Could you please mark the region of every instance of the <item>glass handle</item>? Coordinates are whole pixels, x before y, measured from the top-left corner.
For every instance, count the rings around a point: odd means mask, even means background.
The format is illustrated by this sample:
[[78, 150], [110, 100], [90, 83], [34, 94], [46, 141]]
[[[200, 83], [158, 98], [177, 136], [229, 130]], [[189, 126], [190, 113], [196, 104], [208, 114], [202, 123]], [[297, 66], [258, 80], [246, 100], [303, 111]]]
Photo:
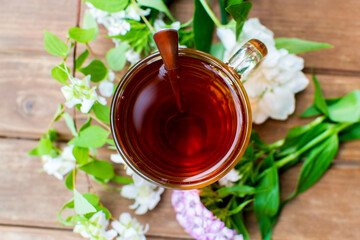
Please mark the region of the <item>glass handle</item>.
[[256, 39], [252, 39], [245, 43], [229, 60], [226, 64], [236, 71], [240, 76], [241, 80], [245, 79], [248, 74], [254, 69], [267, 54], [267, 49], [264, 43]]

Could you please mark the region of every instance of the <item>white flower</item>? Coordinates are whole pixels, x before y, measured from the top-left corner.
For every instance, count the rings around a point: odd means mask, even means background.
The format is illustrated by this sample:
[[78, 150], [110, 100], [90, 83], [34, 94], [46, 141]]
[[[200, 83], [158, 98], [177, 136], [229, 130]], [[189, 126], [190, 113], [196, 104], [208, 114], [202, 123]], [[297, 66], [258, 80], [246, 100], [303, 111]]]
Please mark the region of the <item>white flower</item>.
[[106, 230], [109, 224], [109, 222], [106, 218], [105, 214], [101, 211], [100, 211], [96, 213], [87, 221], [81, 222], [76, 225], [75, 226], [73, 231], [88, 239], [100, 239], [111, 240], [118, 235], [116, 231], [112, 229], [107, 231]]
[[131, 218], [131, 215], [128, 213], [122, 213], [119, 218], [119, 221], [112, 221], [111, 226], [118, 232], [120, 236], [116, 239], [119, 240], [145, 240], [146, 238], [144, 234], [148, 231], [148, 225], [146, 224], [145, 228], [138, 222], [136, 218]]
[[116, 163], [123, 164], [124, 166], [125, 171], [126, 169], [126, 174], [130, 176], [132, 176], [134, 173], [126, 164], [122, 157], [121, 158], [120, 154], [111, 154], [111, 160]]
[[75, 159], [72, 153], [73, 147], [75, 146], [72, 145], [65, 147], [61, 155], [58, 156], [54, 158], [49, 155], [45, 155], [41, 157], [43, 163], [43, 167], [44, 171], [48, 173], [49, 175], [53, 175], [60, 180], [63, 180], [63, 176], [70, 172], [74, 167], [75, 161]]
[[[129, 4], [125, 11], [127, 20], [128, 19], [132, 19], [136, 21], [140, 21], [141, 19], [140, 15], [138, 14], [134, 5], [133, 4]], [[150, 14], [151, 10], [152, 9], [148, 8], [144, 10], [140, 8], [140, 14], [143, 14], [141, 15], [146, 16]]]
[[115, 78], [115, 73], [111, 70], [109, 70], [107, 78], [100, 82], [99, 87], [99, 91], [102, 96], [107, 97], [111, 97], [113, 94], [114, 90], [114, 86], [113, 82]]
[[181, 25], [179, 21], [176, 21], [171, 24], [170, 25], [165, 23], [163, 20], [165, 16], [162, 13], [158, 15], [158, 16], [154, 22], [154, 27], [156, 31], [159, 31], [165, 29], [172, 29], [179, 30]]
[[145, 214], [149, 210], [154, 209], [161, 199], [160, 195], [164, 192], [164, 188], [159, 187], [153, 184], [148, 182], [142, 178], [133, 173], [132, 178], [133, 176], [134, 184], [129, 184], [122, 187], [121, 191], [121, 195], [126, 198], [135, 200], [134, 204], [130, 205], [129, 209], [136, 209], [134, 214]]
[[140, 54], [138, 53], [133, 49], [129, 49], [126, 53], [126, 55], [127, 61], [128, 61], [132, 64], [133, 64], [137, 63], [140, 59]]
[[234, 169], [232, 169], [232, 170], [219, 180], [219, 184], [223, 186], [230, 187], [231, 187], [235, 184], [233, 183], [241, 179], [242, 175], [240, 175], [238, 171]]
[[96, 91], [96, 87], [90, 88], [90, 76], [86, 76], [85, 78], [81, 80], [76, 78], [70, 78], [71, 82], [69, 86], [62, 86], [61, 90], [66, 100], [65, 105], [69, 108], [71, 108], [78, 104], [81, 104], [80, 111], [83, 113], [88, 113], [93, 105], [97, 100], [100, 104], [106, 105], [106, 99], [102, 97], [97, 95]]
[[159, 203], [161, 194], [164, 192], [164, 188], [159, 187], [147, 181], [139, 176], [128, 167], [126, 166], [125, 162], [122, 157], [118, 154], [111, 154], [111, 160], [116, 163], [124, 164], [126, 171], [128, 175], [132, 176], [134, 183], [123, 186], [121, 191], [121, 195], [126, 198], [135, 200], [134, 204], [130, 205], [130, 209], [136, 209], [135, 212], [137, 214], [145, 214], [149, 210], [151, 210]]
[[[98, 23], [103, 24], [108, 31], [108, 36], [125, 35], [129, 31], [131, 27], [129, 22], [125, 19], [131, 19], [136, 21], [140, 21], [141, 17], [137, 12], [134, 6], [131, 4], [124, 10], [117, 12], [113, 13], [109, 13], [95, 8], [92, 4], [87, 2], [87, 6], [92, 16], [96, 19]], [[145, 16], [149, 15], [151, 10], [150, 8], [144, 10], [140, 8], [140, 13]]]
[[244, 43], [253, 38], [258, 39], [264, 43], [268, 50], [268, 55], [263, 61], [251, 74], [242, 80], [250, 100], [252, 111], [253, 121], [258, 124], [263, 122], [269, 117], [280, 120], [284, 120], [295, 111], [295, 101], [294, 94], [304, 89], [308, 85], [309, 81], [301, 71], [304, 66], [303, 59], [293, 54], [289, 54], [287, 50], [283, 49], [278, 50], [275, 46], [274, 35], [271, 31], [261, 24], [258, 19], [254, 18], [246, 21], [237, 43], [236, 38], [233, 28], [233, 23], [229, 24], [229, 28], [218, 28], [217, 33], [225, 48], [224, 60], [227, 61]]

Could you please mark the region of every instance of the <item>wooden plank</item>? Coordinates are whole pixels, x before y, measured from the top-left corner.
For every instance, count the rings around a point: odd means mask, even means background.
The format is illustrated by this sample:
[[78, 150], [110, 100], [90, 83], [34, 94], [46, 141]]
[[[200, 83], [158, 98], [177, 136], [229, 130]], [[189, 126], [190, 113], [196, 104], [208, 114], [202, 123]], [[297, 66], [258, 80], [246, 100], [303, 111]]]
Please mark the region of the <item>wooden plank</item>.
[[[13, 240], [39, 240], [37, 239], [46, 240], [60, 240], [58, 239], [67, 240], [78, 240], [85, 239], [81, 235], [74, 233], [70, 230], [66, 230], [50, 229], [25, 227], [11, 226], [0, 226], [0, 232], [2, 239]], [[181, 240], [180, 238], [173, 238], [165, 237], [167, 238], [151, 236], [145, 236], [150, 240], [157, 240], [162, 239], [162, 240], [166, 239]]]
[[[38, 170], [42, 168], [40, 159], [35, 157], [29, 157], [26, 153], [36, 145], [35, 141], [8, 139], [0, 139], [0, 157], [1, 161], [0, 174], [2, 182], [0, 189], [0, 224], [58, 228], [62, 228], [60, 224], [57, 222], [56, 213], [61, 209], [62, 205], [72, 198], [72, 193], [65, 188], [64, 184], [54, 177], [50, 176], [45, 173], [38, 173]], [[163, 237], [190, 238], [176, 221], [175, 214], [170, 202], [171, 191], [166, 191], [163, 195], [162, 199], [156, 210], [142, 216], [135, 215], [128, 207], [133, 201], [122, 198], [119, 192], [115, 191], [106, 191], [103, 186], [95, 183], [95, 188], [100, 197], [102, 202], [112, 213], [116, 219], [123, 212], [129, 212], [139, 220], [142, 224], [149, 223], [150, 225], [149, 235]], [[86, 179], [84, 175], [78, 175], [76, 187], [80, 192], [86, 192], [88, 187]], [[109, 159], [110, 151], [103, 151], [97, 156], [101, 159]], [[122, 165], [118, 164], [117, 167], [122, 169]]]
[[[355, 50], [360, 44], [360, 17], [357, 11], [360, 7], [360, 2], [357, 0], [348, 0], [345, 5], [340, 1], [314, 0], [290, 0], [286, 1], [280, 0], [270, 1], [254, 0], [252, 9], [249, 17], [256, 17], [260, 19], [261, 23], [270, 29], [275, 33], [275, 37], [295, 37], [303, 39], [322, 42], [326, 42], [334, 45], [334, 49], [323, 50], [319, 52], [313, 52], [302, 54], [305, 59], [305, 63], [306, 67], [311, 68], [315, 67], [330, 70], [334, 70], [342, 72], [343, 70], [352, 71], [350, 74], [359, 75], [360, 62], [358, 60], [360, 56], [360, 52]], [[183, 21], [189, 20], [193, 12], [193, 0], [184, 0], [182, 1], [174, 1], [171, 7], [172, 11], [177, 18]], [[217, 3], [212, 3], [214, 10], [218, 13], [218, 7]]]
[[[359, 206], [360, 192], [356, 190], [360, 179], [360, 167], [350, 167], [352, 168], [342, 167], [332, 167], [319, 182], [307, 191], [288, 203], [285, 207], [274, 230], [273, 240], [298, 240], [302, 239], [313, 240], [325, 239], [329, 240], [346, 239], [359, 239], [360, 235], [359, 220], [360, 209]], [[294, 190], [300, 169], [300, 167], [295, 167], [281, 176], [281, 191], [283, 196], [287, 196]], [[255, 216], [248, 216], [247, 226], [249, 226], [252, 239], [261, 239], [258, 231]]]
[[[0, 136], [38, 138], [46, 131], [48, 125], [58, 105], [65, 100], [60, 91], [61, 84], [51, 78], [50, 73], [52, 67], [59, 63], [59, 59], [50, 55], [22, 53], [0, 53], [0, 74], [2, 77], [0, 80], [0, 101], [7, 107], [0, 108]], [[291, 127], [305, 124], [310, 121], [307, 119], [301, 119], [296, 117], [312, 103], [313, 95], [313, 87], [311, 83], [310, 86], [303, 92], [297, 95], [297, 101], [296, 114], [286, 121], [281, 121], [269, 120], [265, 124], [254, 127], [267, 142], [272, 142], [284, 137], [286, 133]], [[344, 95], [356, 89], [360, 89], [360, 82], [357, 77], [341, 76], [317, 75], [322, 86], [325, 97], [330, 98]], [[350, 144], [341, 151], [345, 159], [360, 159], [360, 142], [355, 142]], [[63, 121], [61, 121], [53, 126], [59, 130], [61, 139], [69, 139], [71, 136]], [[78, 115], [78, 121], [84, 121], [86, 117]]]
[[306, 66], [312, 68], [312, 67], [330, 69], [356, 71], [355, 75], [359, 75], [360, 62], [358, 60], [360, 56], [360, 52], [355, 50], [360, 43], [360, 17], [358, 13], [360, 6], [360, 1], [356, 0], [348, 0], [344, 5], [342, 1], [312, 0], [304, 0], [300, 1], [296, 0], [282, 1], [283, 0], [268, 1], [254, 0], [253, 3], [253, 8], [249, 17], [258, 17], [264, 25], [274, 31], [276, 37], [295, 37], [314, 41], [325, 42], [334, 45], [334, 49], [307, 53], [302, 55], [305, 59]]
[[[360, 166], [357, 164], [337, 165], [329, 170], [323, 179], [308, 191], [289, 203], [285, 208], [274, 233], [274, 240], [297, 239], [338, 239], [341, 233], [347, 239], [358, 239], [354, 236], [360, 236], [359, 221], [358, 217], [360, 212], [359, 204], [360, 192], [355, 190], [360, 180]], [[42, 167], [39, 159], [26, 156], [26, 152], [35, 145], [35, 141], [8, 139], [0, 139], [0, 158], [2, 162], [0, 172], [2, 179], [0, 201], [0, 224], [30, 226], [52, 228], [62, 228], [56, 221], [56, 213], [66, 201], [70, 199], [72, 194], [67, 190], [59, 180], [44, 173], [38, 175], [37, 170]], [[150, 223], [149, 236], [183, 238], [190, 238], [176, 221], [175, 214], [170, 202], [171, 191], [167, 190], [164, 194], [158, 208], [144, 216], [135, 216], [142, 223]], [[105, 191], [102, 186], [94, 185], [105, 206], [109, 208], [115, 217], [126, 211], [132, 212], [127, 208], [132, 202], [120, 197], [119, 193], [114, 191]], [[294, 189], [300, 168], [296, 167], [281, 176], [281, 191], [286, 197]], [[251, 215], [246, 222], [254, 239], [259, 239], [255, 217]], [[80, 176], [77, 183], [77, 189], [82, 192], [86, 191], [87, 185], [85, 178]], [[101, 151], [99, 158], [106, 159], [110, 151]]]
[[70, 231], [58, 230], [51, 229], [29, 228], [20, 227], [4, 226], [0, 226], [0, 232], [2, 239], [13, 240], [32, 240], [37, 239], [56, 240], [60, 239], [67, 240], [75, 240], [84, 239], [78, 234], [76, 234]]
[[[352, 74], [359, 75], [360, 61], [360, 51], [353, 51], [360, 43], [360, 31], [358, 31], [360, 24], [360, 18], [356, 10], [360, 8], [360, 2], [356, 0], [349, 0], [345, 5], [341, 1], [311, 0], [298, 1], [294, 0], [285, 1], [280, 0], [266, 1], [254, 0], [250, 17], [259, 17], [263, 24], [272, 29], [277, 37], [296, 37], [316, 41], [328, 42], [334, 45], [334, 49], [303, 54], [307, 67], [315, 67], [325, 69], [354, 71]], [[13, 1], [2, 1], [2, 7], [0, 11], [0, 22], [5, 23], [0, 26], [1, 35], [0, 40], [0, 51], [14, 50], [19, 51], [44, 51], [42, 30], [46, 29], [56, 34], [63, 40], [67, 34], [67, 29], [74, 25], [75, 19], [76, 2], [69, 0], [61, 1], [49, 0], [27, 1], [15, 0]], [[183, 0], [173, 2], [171, 8], [177, 18], [184, 22], [191, 18], [193, 10], [193, 0]], [[92, 44], [96, 53], [103, 55], [112, 45], [111, 40], [102, 37], [98, 42]], [[107, 33], [102, 29], [100, 35]], [[218, 6], [213, 3], [215, 10]]]

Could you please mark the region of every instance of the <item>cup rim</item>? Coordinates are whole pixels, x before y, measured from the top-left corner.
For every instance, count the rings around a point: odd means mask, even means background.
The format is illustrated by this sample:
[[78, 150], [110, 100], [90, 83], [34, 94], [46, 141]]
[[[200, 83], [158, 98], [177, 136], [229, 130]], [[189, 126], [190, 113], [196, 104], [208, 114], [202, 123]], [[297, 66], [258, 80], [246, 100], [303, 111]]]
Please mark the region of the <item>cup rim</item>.
[[141, 171], [133, 165], [132, 161], [129, 158], [120, 144], [115, 132], [116, 127], [115, 124], [115, 107], [120, 93], [124, 86], [123, 86], [127, 79], [132, 76], [137, 69], [145, 64], [149, 64], [161, 58], [160, 53], [158, 51], [144, 58], [132, 66], [125, 74], [119, 82], [111, 102], [110, 113], [110, 124], [111, 132], [118, 154], [120, 154], [127, 166], [135, 173], [148, 181], [161, 187], [173, 189], [181, 189], [183, 190], [201, 188], [209, 185], [215, 182], [227, 174], [239, 162], [247, 147], [250, 139], [252, 126], [252, 117], [249, 99], [244, 87], [240, 81], [238, 73], [231, 67], [215, 57], [207, 53], [198, 50], [186, 48], [179, 48], [179, 55], [182, 56], [194, 57], [207, 62], [220, 66], [222, 71], [226, 72], [230, 79], [236, 86], [238, 89], [238, 95], [244, 108], [243, 113], [245, 122], [240, 130], [244, 131], [242, 141], [239, 141], [237, 149], [239, 149], [227, 166], [222, 166], [222, 170], [208, 179], [206, 176], [199, 180], [189, 182], [185, 185], [180, 183], [177, 184], [161, 180], [152, 176], [144, 171]]

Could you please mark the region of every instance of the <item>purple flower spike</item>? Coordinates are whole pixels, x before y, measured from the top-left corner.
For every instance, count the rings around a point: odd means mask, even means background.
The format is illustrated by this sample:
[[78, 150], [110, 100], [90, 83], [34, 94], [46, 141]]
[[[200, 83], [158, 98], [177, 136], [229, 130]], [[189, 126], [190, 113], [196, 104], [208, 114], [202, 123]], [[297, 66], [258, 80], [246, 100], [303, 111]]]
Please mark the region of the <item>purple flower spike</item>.
[[234, 230], [227, 228], [223, 222], [218, 219], [201, 203], [199, 194], [199, 190], [174, 190], [172, 196], [172, 204], [177, 214], [176, 215], [177, 220], [180, 224], [190, 235], [198, 240], [243, 240], [243, 236], [239, 234]]

